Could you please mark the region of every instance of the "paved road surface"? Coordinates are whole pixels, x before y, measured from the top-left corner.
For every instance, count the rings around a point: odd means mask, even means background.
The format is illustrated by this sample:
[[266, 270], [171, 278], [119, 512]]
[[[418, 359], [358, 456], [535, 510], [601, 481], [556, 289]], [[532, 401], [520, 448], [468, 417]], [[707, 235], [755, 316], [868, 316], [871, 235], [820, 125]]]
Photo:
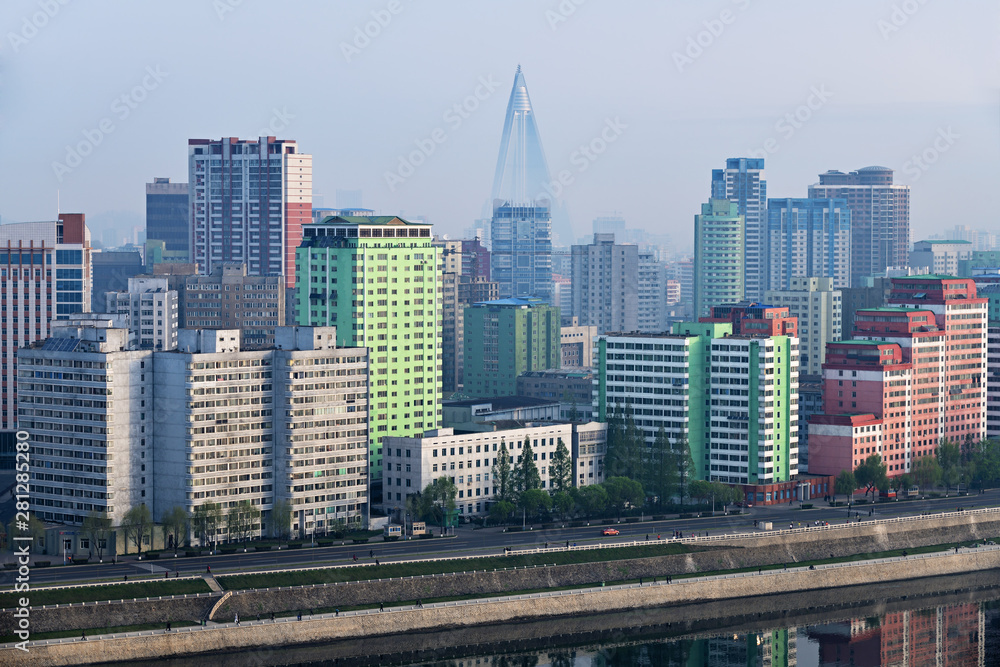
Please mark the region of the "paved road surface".
[[[233, 573], [266, 569], [353, 564], [353, 556], [357, 555], [359, 564], [375, 564], [369, 554], [372, 550], [380, 562], [415, 559], [480, 555], [500, 555], [505, 547], [532, 548], [544, 545], [583, 544], [645, 540], [647, 534], [652, 541], [659, 535], [666, 539], [677, 529], [686, 537], [693, 533], [717, 535], [725, 533], [752, 532], [754, 520], [773, 523], [773, 529], [811, 525], [814, 521], [840, 523], [847, 521], [847, 508], [831, 508], [821, 500], [815, 509], [799, 510], [798, 505], [764, 506], [746, 510], [744, 515], [671, 520], [617, 525], [621, 535], [614, 537], [601, 537], [602, 526], [596, 521], [589, 527], [511, 532], [504, 532], [498, 528], [475, 530], [468, 526], [458, 527], [456, 536], [447, 539], [415, 540], [384, 543], [378, 538], [367, 544], [320, 547], [289, 550], [194, 557], [164, 557], [151, 561], [136, 561], [134, 555], [117, 564], [110, 563], [31, 569], [32, 586], [104, 579], [115, 580], [163, 577], [165, 571], [180, 572], [181, 576], [204, 573], [210, 564], [213, 574]], [[1000, 505], [1000, 490], [993, 490], [981, 495], [878, 504], [874, 507], [875, 519], [917, 515], [927, 512], [952, 511], [960, 507], [969, 509]], [[14, 574], [5, 571], [0, 576], [0, 585], [12, 583]], [[868, 519], [869, 504], [857, 507], [863, 521]]]

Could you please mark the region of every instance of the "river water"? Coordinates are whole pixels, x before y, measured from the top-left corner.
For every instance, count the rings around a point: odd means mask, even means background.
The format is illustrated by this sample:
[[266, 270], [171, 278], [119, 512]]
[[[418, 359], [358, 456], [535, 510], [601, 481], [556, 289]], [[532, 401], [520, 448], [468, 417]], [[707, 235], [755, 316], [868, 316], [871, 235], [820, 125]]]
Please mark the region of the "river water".
[[662, 638], [645, 638], [638, 641], [616, 640], [546, 650], [503, 653], [492, 652], [409, 664], [433, 667], [630, 667], [643, 665], [689, 667], [862, 667], [892, 666], [907, 667], [942, 666], [955, 667], [1000, 665], [1000, 593], [998, 589], [988, 600], [929, 606], [914, 605], [910, 608], [897, 608], [888, 613], [863, 617], [845, 616], [841, 613], [808, 625], [775, 627], [752, 632], [740, 628], [730, 631], [721, 628], [716, 632], [695, 636], [673, 637], [668, 630]]

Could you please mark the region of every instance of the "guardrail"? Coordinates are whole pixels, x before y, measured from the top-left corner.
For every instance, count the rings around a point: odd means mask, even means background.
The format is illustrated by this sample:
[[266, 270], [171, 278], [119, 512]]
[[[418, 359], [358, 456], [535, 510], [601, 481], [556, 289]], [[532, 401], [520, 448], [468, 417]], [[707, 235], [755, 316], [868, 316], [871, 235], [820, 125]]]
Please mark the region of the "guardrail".
[[[396, 613], [427, 609], [446, 608], [543, 598], [590, 594], [618, 590], [655, 586], [673, 586], [710, 581], [774, 575], [792, 572], [816, 571], [841, 568], [854, 568], [886, 563], [939, 558], [954, 555], [951, 551], [938, 552], [861, 561], [855, 561], [769, 570], [765, 573], [746, 572], [696, 577], [686, 577], [675, 583], [660, 580], [641, 584], [635, 583], [606, 586], [594, 586], [577, 589], [464, 600], [394, 607], [384, 611], [370, 609], [310, 615], [308, 620]], [[238, 624], [233, 622], [181, 627], [170, 631], [156, 630], [90, 636], [87, 640], [103, 640], [164, 634], [209, 631], [220, 629], [279, 623], [293, 623], [300, 622], [297, 617], [282, 617], [274, 620], [247, 620]], [[83, 641], [82, 637], [72, 637], [32, 641], [31, 646], [56, 645]], [[962, 548], [963, 553], [976, 553], [1000, 550], [1000, 545], [986, 545], [975, 548]], [[15, 648], [15, 642], [0, 645], [0, 650]]]

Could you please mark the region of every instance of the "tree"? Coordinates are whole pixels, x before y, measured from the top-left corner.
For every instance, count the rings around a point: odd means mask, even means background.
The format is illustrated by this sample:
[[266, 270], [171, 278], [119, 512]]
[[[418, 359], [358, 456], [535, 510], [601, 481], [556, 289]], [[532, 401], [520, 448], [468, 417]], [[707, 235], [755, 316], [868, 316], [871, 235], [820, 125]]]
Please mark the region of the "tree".
[[504, 441], [501, 439], [499, 455], [492, 469], [494, 492], [494, 496], [497, 501], [503, 501], [512, 502], [516, 497], [510, 457]]
[[608, 504], [608, 495], [605, 489], [600, 485], [589, 485], [579, 489], [578, 499], [578, 503], [586, 516], [590, 517], [596, 514], [602, 514], [606, 511]]
[[112, 520], [104, 513], [99, 513], [93, 510], [85, 517], [82, 528], [84, 532], [88, 537], [90, 541], [92, 549], [96, 549], [99, 561], [103, 563], [103, 553], [107, 546], [107, 541], [111, 533], [112, 527]]
[[913, 466], [913, 475], [919, 486], [923, 489], [928, 489], [936, 487], [940, 483], [942, 476], [942, 472], [941, 467], [937, 459], [931, 455], [925, 455], [918, 459]]
[[261, 514], [260, 510], [248, 500], [242, 500], [230, 509], [227, 515], [227, 527], [230, 541], [235, 537], [237, 542], [242, 542], [246, 546], [251, 536], [257, 527]]
[[493, 503], [490, 507], [489, 517], [491, 521], [498, 525], [502, 524], [506, 524], [510, 516], [515, 511], [515, 506], [511, 503], [507, 501], [499, 501]]
[[665, 500], [673, 496], [678, 483], [679, 473], [675, 454], [670, 445], [665, 429], [661, 426], [658, 431], [644, 467], [643, 485], [647, 492], [655, 495], [658, 506], [662, 507]]
[[963, 469], [962, 471], [961, 451], [958, 445], [944, 438], [940, 443], [936, 453], [942, 472], [942, 480], [945, 485], [946, 491], [951, 487], [960, 483], [962, 479]]
[[199, 536], [200, 543], [204, 546], [207, 543], [214, 546], [217, 533], [223, 518], [221, 506], [213, 502], [208, 502], [198, 506], [195, 509], [192, 522], [195, 533]]
[[835, 481], [834, 490], [834, 501], [836, 494], [841, 494], [850, 497], [859, 485], [857, 480], [853, 471], [849, 470], [842, 470]]
[[529, 490], [538, 489], [541, 487], [541, 478], [536, 464], [535, 464], [533, 451], [530, 442], [530, 438], [526, 437], [523, 444], [523, 450], [521, 455], [515, 465], [513, 474], [516, 490], [519, 494]]
[[550, 487], [550, 491], [554, 493], [568, 491], [573, 485], [573, 462], [567, 447], [560, 437], [557, 442], [557, 446], [550, 463], [549, 469]]
[[553, 508], [559, 512], [561, 518], [565, 519], [566, 516], [571, 513], [575, 502], [571, 493], [566, 491], [560, 491], [553, 495]]
[[854, 472], [855, 478], [859, 486], [865, 488], [865, 496], [871, 491], [874, 499], [874, 493], [875, 489], [888, 489], [887, 467], [879, 454], [873, 454], [868, 456], [864, 462], [858, 465]]
[[616, 510], [619, 519], [622, 512], [629, 507], [641, 506], [645, 500], [645, 494], [640, 482], [625, 477], [618, 476], [607, 479], [602, 485], [607, 493], [607, 505]]
[[539, 489], [528, 489], [520, 495], [518, 506], [524, 511], [527, 516], [538, 516], [543, 510], [547, 511], [551, 509], [553, 501], [551, 496], [543, 490]]
[[688, 493], [689, 497], [698, 501], [703, 504], [706, 503], [712, 492], [710, 482], [703, 480], [692, 480], [688, 486]]
[[292, 513], [293, 509], [291, 503], [286, 499], [283, 498], [275, 500], [273, 504], [271, 514], [272, 529], [280, 547], [280, 543], [282, 539], [288, 540], [290, 536], [292, 523]]
[[121, 523], [121, 527], [125, 535], [126, 542], [125, 549], [128, 554], [128, 542], [130, 541], [137, 546], [137, 553], [141, 555], [142, 546], [145, 539], [150, 530], [152, 523], [152, 519], [149, 508], [144, 504], [140, 504], [129, 509], [125, 514]]
[[182, 539], [186, 538], [187, 528], [189, 520], [187, 512], [180, 506], [174, 506], [171, 510], [162, 517], [162, 524], [170, 533], [170, 539], [167, 544], [172, 544], [175, 555]]
[[696, 471], [695, 464], [691, 455], [689, 442], [685, 434], [682, 434], [675, 443], [675, 462], [678, 470], [679, 492], [682, 504], [685, 495], [687, 495], [687, 489], [690, 478], [695, 475]]
[[422, 496], [426, 508], [436, 518], [440, 519], [443, 535], [447, 524], [447, 517], [453, 513], [456, 506], [457, 488], [448, 476], [440, 476], [429, 484], [424, 490]]

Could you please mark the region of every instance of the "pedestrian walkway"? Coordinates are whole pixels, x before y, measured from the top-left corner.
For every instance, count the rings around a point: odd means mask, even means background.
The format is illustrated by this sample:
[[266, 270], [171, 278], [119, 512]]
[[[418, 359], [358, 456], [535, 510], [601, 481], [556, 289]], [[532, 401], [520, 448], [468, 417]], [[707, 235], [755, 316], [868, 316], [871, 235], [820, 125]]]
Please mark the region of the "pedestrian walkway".
[[203, 579], [207, 584], [213, 592], [223, 592], [222, 588], [213, 575], [209, 573], [206, 573], [201, 575]]

